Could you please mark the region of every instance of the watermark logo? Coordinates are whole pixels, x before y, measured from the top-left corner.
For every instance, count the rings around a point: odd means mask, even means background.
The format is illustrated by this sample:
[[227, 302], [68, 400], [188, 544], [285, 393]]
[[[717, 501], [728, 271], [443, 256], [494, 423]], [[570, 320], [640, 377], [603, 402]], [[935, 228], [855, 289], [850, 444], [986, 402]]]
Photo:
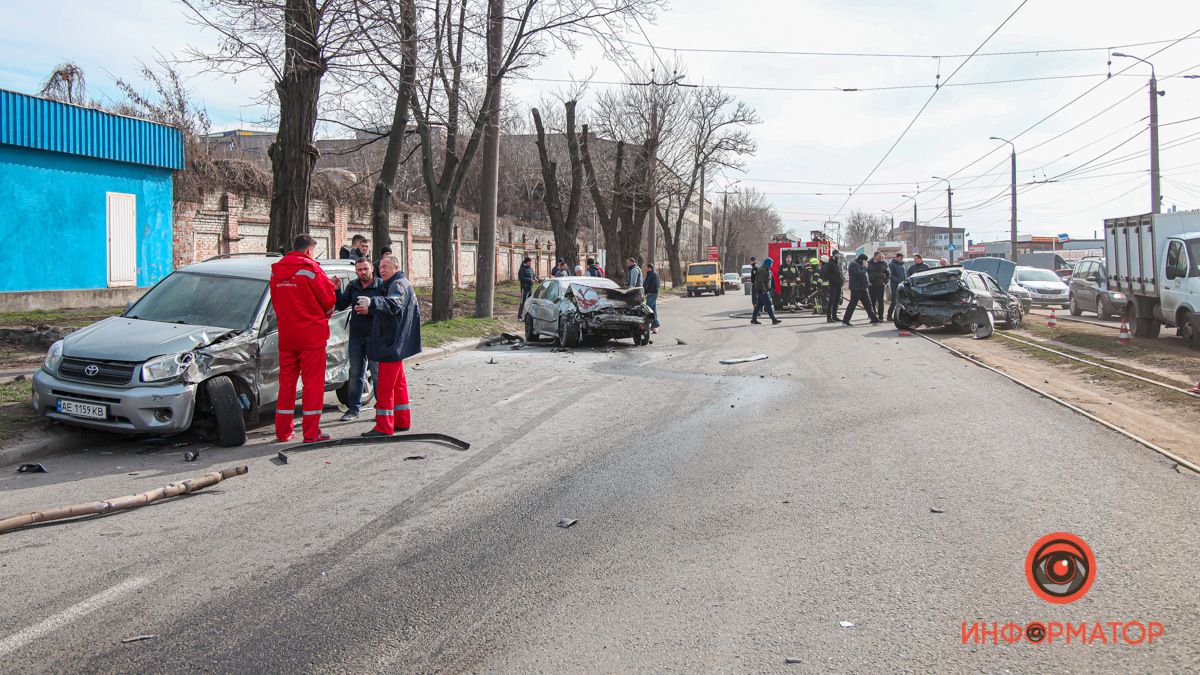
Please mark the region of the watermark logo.
[[1096, 575], [1096, 560], [1089, 546], [1078, 536], [1064, 532], [1056, 532], [1044, 536], [1035, 542], [1028, 552], [1025, 563], [1026, 578], [1033, 592], [1048, 603], [1067, 604], [1084, 596], [1092, 586]]

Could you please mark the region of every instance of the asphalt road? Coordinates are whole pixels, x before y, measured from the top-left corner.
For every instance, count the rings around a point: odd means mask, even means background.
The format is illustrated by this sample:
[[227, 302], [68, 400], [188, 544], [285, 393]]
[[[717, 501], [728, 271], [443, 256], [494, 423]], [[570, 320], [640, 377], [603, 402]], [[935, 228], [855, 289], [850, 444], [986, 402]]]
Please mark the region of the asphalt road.
[[[203, 449], [200, 462], [182, 463], [179, 447], [138, 454], [149, 446], [136, 443], [47, 460], [47, 475], [0, 475], [0, 514], [6, 515], [145, 490], [212, 469], [247, 462], [250, 472], [199, 494], [105, 517], [0, 535], [0, 662], [5, 672], [85, 672], [764, 671], [1184, 671], [1200, 669], [1199, 479], [1126, 439], [916, 338], [899, 338], [891, 326], [842, 328], [814, 317], [788, 317], [777, 327], [728, 317], [750, 304], [744, 295], [664, 301], [664, 330], [650, 347], [553, 352], [545, 348], [467, 353], [411, 369], [415, 430], [449, 433], [473, 443], [467, 452], [429, 445], [361, 446], [293, 454], [290, 464], [278, 465], [263, 430], [243, 449]], [[1151, 645], [962, 643], [963, 622], [1162, 622], [1165, 633]], [[1024, 558], [1036, 539], [1055, 530], [1080, 534], [1097, 556], [1096, 581], [1087, 595], [1070, 605], [1052, 605], [1036, 597], [1025, 580]], [[766, 361], [723, 367], [719, 359], [765, 353]], [[340, 437], [367, 429], [360, 423], [326, 427]]]

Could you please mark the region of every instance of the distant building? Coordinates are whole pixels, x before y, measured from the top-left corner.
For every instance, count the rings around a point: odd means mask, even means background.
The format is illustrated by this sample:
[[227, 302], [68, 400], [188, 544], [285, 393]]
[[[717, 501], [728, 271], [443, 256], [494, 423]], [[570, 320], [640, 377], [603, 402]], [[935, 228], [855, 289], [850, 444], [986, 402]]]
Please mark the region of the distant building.
[[[910, 256], [918, 254], [925, 258], [936, 259], [944, 257], [948, 259], [952, 257], [957, 261], [962, 259], [966, 250], [965, 228], [953, 228], [953, 240], [949, 228], [924, 224], [915, 224], [911, 221], [902, 221], [888, 233], [887, 240], [907, 242]], [[954, 243], [954, 255], [951, 256], [949, 246]]]
[[173, 127], [0, 89], [0, 233], [7, 245], [0, 249], [0, 308], [60, 307], [110, 303], [116, 297], [137, 297], [137, 289], [150, 286], [172, 271], [173, 172], [185, 166], [182, 133]]

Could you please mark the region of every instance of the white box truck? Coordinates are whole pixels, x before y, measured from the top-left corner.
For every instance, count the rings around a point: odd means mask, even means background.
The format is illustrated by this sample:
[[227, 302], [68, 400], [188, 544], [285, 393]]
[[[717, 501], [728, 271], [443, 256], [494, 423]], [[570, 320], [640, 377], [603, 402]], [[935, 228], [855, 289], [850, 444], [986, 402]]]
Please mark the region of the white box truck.
[[1173, 327], [1189, 347], [1200, 350], [1200, 210], [1174, 213], [1150, 214], [1105, 220], [1105, 251], [1110, 289], [1123, 291], [1129, 298], [1125, 316], [1134, 337], [1154, 338], [1158, 336], [1162, 325]]

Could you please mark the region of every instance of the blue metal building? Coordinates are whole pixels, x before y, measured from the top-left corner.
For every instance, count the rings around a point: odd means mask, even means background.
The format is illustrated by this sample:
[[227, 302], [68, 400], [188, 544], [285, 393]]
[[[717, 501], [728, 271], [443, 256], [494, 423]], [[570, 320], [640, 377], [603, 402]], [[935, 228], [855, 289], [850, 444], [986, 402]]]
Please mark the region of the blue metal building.
[[[173, 171], [184, 168], [183, 137], [177, 128], [8, 91], [0, 90], [0, 271], [0, 295], [46, 291], [113, 291], [90, 296], [112, 296], [152, 285], [173, 269]], [[64, 306], [61, 302], [25, 304], [29, 306]]]

